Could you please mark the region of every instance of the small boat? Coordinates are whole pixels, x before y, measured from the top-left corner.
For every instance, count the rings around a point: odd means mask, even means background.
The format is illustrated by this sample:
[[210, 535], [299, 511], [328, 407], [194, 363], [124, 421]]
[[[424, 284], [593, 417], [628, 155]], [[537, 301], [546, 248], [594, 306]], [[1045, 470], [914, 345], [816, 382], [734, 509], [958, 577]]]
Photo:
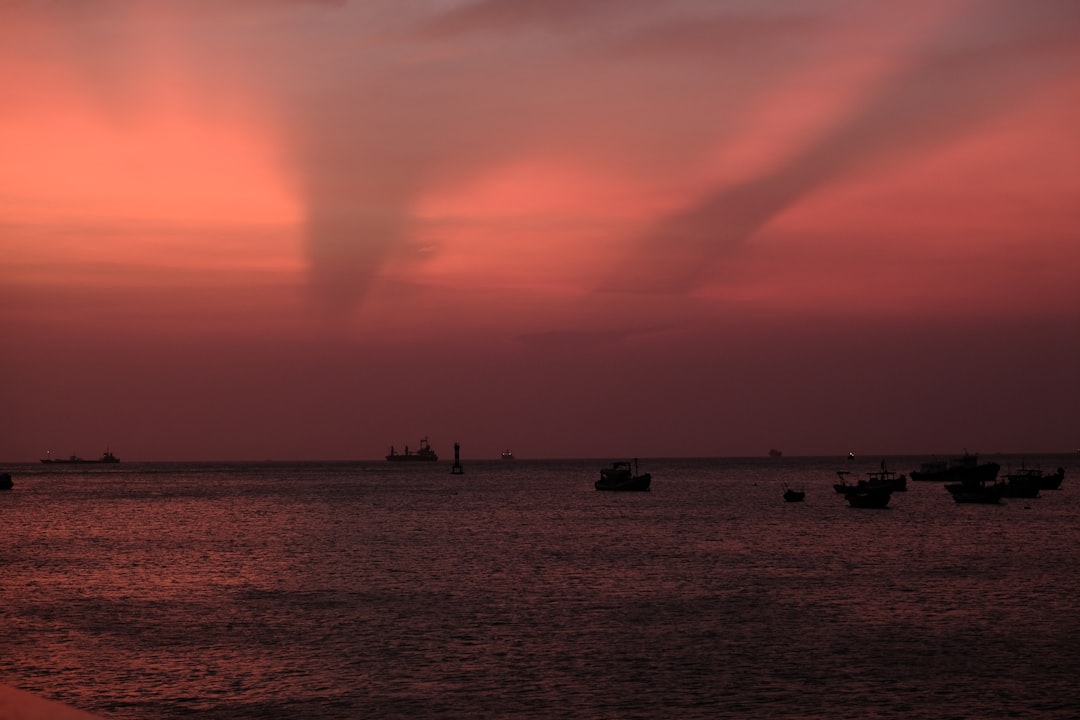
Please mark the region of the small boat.
[[53, 458], [49, 452], [45, 458], [43, 458], [39, 461], [44, 464], [75, 464], [98, 463], [119, 463], [120, 461], [108, 448], [99, 459], [84, 459], [72, 454], [66, 458]]
[[783, 454], [781, 450], [775, 448], [771, 448], [768, 453], [769, 457], [777, 458], [782, 457]]
[[13, 489], [13, 482], [12, 478], [10, 474], [5, 472], [6, 473], [0, 473], [0, 490], [9, 490]]
[[396, 452], [394, 446], [391, 446], [390, 452], [386, 457], [386, 461], [438, 461], [438, 456], [430, 446], [428, 442], [428, 438], [426, 436], [420, 440], [420, 446], [418, 450], [414, 452], [410, 451], [407, 445], [403, 454]]
[[800, 502], [804, 500], [805, 496], [805, 491], [791, 489], [789, 488], [785, 490], [783, 497], [786, 502]]
[[860, 480], [856, 483], [849, 483], [846, 478], [850, 471], [842, 470], [836, 471], [842, 482], [833, 485], [835, 491], [840, 494], [847, 494], [863, 490], [888, 490], [892, 492], [903, 492], [907, 490], [907, 478], [902, 474], [898, 475], [894, 472], [888, 470], [883, 460], [880, 471], [867, 473], [868, 479]]
[[921, 464], [920, 469], [911, 471], [910, 476], [913, 481], [948, 482], [994, 482], [1000, 469], [1000, 464], [993, 462], [979, 464], [977, 455], [969, 454], [966, 449], [962, 457], [946, 461], [935, 460]]
[[501, 453], [501, 460], [514, 460], [514, 454], [508, 448]]
[[1054, 490], [1059, 489], [1064, 477], [1064, 467], [1058, 467], [1055, 473], [1050, 474], [1044, 473], [1040, 468], [1028, 468], [1022, 464], [1020, 469], [1008, 473], [1004, 476], [1005, 480], [1002, 491], [1004, 497], [1038, 498], [1040, 490]]
[[594, 483], [595, 490], [614, 491], [650, 491], [651, 473], [638, 474], [637, 462], [636, 458], [632, 463], [625, 461], [612, 462], [611, 467], [601, 469], [601, 478]]

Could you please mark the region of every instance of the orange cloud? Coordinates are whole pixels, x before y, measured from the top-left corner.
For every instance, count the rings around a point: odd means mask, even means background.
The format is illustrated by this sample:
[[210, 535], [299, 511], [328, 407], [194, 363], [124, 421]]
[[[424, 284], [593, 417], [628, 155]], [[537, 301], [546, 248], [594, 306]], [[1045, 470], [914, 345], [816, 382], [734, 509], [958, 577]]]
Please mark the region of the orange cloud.
[[282, 224], [299, 222], [299, 206], [281, 171], [276, 150], [280, 143], [275, 130], [258, 113], [262, 102], [256, 97], [216, 105], [200, 97], [181, 57], [162, 51], [146, 57], [117, 59], [132, 65], [125, 73], [125, 102], [108, 105], [93, 86], [101, 81], [80, 73], [60, 55], [5, 57], [0, 50], [0, 62], [10, 100], [0, 120], [0, 192], [8, 198], [4, 221], [24, 223], [157, 221], [177, 225]]
[[[19, 42], [0, 50], [0, 66], [10, 102], [0, 121], [0, 221], [6, 228], [0, 270], [15, 283], [134, 286], [193, 281], [193, 271], [220, 273], [230, 268], [242, 274], [253, 270], [298, 273], [303, 269], [295, 230], [302, 222], [302, 208], [280, 164], [278, 130], [257, 111], [266, 105], [256, 93], [237, 93], [226, 102], [211, 102], [193, 78], [180, 53], [164, 50], [137, 58], [119, 55], [112, 60], [125, 63], [119, 78], [100, 78], [71, 63], [61, 30], [23, 20]], [[30, 53], [27, 47], [53, 49], [47, 53]]]
[[297, 224], [301, 217], [299, 206], [271, 161], [273, 144], [261, 126], [207, 121], [181, 112], [160, 111], [141, 114], [129, 125], [117, 128], [85, 106], [57, 104], [34, 118], [0, 122], [0, 154], [6, 159], [0, 170], [0, 187], [5, 195], [16, 198], [5, 220], [18, 223], [98, 222], [108, 224], [154, 221], [176, 226], [265, 225]]

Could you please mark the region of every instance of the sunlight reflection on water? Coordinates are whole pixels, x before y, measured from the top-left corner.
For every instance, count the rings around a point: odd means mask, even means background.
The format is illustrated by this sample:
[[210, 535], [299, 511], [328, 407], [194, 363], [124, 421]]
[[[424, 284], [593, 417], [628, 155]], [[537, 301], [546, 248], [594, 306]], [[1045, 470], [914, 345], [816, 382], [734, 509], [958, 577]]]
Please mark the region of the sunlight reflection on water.
[[[111, 472], [21, 470], [15, 491], [1, 496], [4, 554], [0, 595], [9, 640], [0, 649], [0, 669], [11, 684], [111, 717], [332, 718], [430, 716], [721, 717], [1072, 717], [1080, 699], [1073, 681], [1080, 653], [1068, 639], [1080, 636], [1078, 502], [1068, 476], [1062, 490], [993, 507], [956, 505], [938, 484], [912, 483], [883, 511], [852, 510], [831, 489], [835, 460], [650, 460], [655, 489], [643, 494], [596, 493], [591, 487], [602, 462], [469, 462], [464, 476], [449, 476], [447, 465], [399, 467], [374, 464], [124, 466]], [[783, 503], [784, 483], [806, 489], [805, 503]]]

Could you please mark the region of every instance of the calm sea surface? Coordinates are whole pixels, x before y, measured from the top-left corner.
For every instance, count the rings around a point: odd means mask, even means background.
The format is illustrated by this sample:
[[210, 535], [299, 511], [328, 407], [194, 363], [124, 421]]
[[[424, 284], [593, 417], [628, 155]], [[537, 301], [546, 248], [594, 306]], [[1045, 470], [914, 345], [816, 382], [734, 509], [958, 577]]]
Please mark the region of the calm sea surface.
[[[884, 510], [851, 509], [831, 488], [840, 467], [860, 474], [877, 469], [880, 458], [642, 460], [654, 479], [651, 493], [599, 493], [591, 487], [605, 461], [464, 461], [465, 474], [451, 476], [449, 463], [151, 464], [58, 467], [9, 465], [16, 487], [0, 496], [0, 681], [111, 718], [555, 718], [1076, 718], [1080, 712], [1080, 457], [1027, 456], [1027, 465], [1067, 468], [1063, 489], [995, 506], [957, 505], [939, 483], [913, 483]], [[890, 469], [907, 473], [929, 458], [889, 458]], [[807, 491], [805, 503], [784, 503], [784, 484]], [[987, 456], [1006, 467], [1020, 465], [1021, 457]]]

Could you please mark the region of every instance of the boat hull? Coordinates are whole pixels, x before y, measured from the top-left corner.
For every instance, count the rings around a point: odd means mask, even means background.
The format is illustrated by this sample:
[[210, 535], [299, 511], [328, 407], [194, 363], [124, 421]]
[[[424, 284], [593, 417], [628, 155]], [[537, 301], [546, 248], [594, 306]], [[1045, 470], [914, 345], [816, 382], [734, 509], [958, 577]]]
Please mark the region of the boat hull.
[[650, 490], [651, 482], [651, 473], [645, 473], [641, 475], [633, 476], [626, 478], [605, 478], [603, 477], [595, 482], [595, 489], [599, 491], [619, 491], [644, 492]]
[[882, 490], [870, 491], [860, 490], [862, 491], [850, 492], [845, 495], [850, 507], [855, 508], [882, 509], [886, 508], [891, 498], [892, 490]]
[[1020, 476], [1007, 476], [1005, 483], [999, 485], [1001, 496], [1011, 498], [1039, 498], [1040, 490], [1039, 478], [1025, 475]]

